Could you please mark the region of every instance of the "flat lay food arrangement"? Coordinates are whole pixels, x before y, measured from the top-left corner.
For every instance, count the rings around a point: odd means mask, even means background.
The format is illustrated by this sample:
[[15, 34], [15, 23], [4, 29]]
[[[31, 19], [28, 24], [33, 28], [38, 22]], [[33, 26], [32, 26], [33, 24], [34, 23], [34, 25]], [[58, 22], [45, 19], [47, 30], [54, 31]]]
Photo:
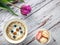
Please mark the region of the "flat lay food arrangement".
[[59, 43], [60, 39], [60, 0], [0, 0], [0, 45], [60, 45], [60, 41]]

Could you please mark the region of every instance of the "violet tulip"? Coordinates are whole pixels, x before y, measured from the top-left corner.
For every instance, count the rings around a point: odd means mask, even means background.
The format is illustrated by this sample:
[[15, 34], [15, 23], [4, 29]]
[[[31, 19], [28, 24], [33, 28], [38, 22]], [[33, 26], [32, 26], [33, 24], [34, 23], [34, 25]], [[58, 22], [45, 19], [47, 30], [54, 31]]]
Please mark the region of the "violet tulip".
[[26, 17], [28, 13], [29, 14], [31, 11], [31, 6], [29, 5], [22, 5], [20, 10], [21, 12], [21, 14], [25, 15]]

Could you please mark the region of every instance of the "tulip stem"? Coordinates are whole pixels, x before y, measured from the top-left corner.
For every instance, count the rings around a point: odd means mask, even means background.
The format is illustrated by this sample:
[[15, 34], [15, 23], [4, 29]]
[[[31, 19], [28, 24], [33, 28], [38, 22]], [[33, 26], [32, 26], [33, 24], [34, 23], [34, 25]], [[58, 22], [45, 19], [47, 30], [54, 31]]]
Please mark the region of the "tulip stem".
[[19, 9], [21, 8], [17, 6], [16, 5], [9, 2], [9, 4], [11, 4], [13, 6], [18, 8]]

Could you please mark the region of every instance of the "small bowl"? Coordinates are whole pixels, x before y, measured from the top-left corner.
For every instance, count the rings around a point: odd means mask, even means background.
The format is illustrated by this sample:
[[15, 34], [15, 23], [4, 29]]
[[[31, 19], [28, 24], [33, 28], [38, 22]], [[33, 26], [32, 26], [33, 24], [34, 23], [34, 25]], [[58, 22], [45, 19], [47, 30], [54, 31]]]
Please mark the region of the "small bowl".
[[[14, 44], [21, 43], [27, 36], [27, 27], [24, 21], [23, 23], [23, 20], [17, 19], [13, 19], [9, 21], [4, 25], [4, 36], [7, 41]], [[19, 21], [20, 22], [25, 26], [26, 32], [23, 38], [19, 40], [15, 41], [9, 38], [6, 33], [6, 29], [8, 25], [12, 22], [14, 21]]]
[[37, 32], [40, 31], [46, 30], [48, 31], [50, 36], [49, 35], [49, 39], [48, 42], [44, 43], [41, 43], [35, 38], [39, 43], [43, 45], [44, 44], [48, 44], [51, 40], [51, 34], [48, 30], [49, 29], [43, 29], [45, 28], [40, 29], [40, 27]]

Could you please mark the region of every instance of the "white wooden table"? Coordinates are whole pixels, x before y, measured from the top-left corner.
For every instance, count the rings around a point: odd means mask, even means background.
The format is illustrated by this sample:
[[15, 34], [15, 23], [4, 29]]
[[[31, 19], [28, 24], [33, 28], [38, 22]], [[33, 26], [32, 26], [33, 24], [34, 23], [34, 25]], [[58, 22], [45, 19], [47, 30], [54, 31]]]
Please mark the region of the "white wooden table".
[[13, 44], [11, 44], [6, 41], [3, 35], [3, 27], [5, 23], [9, 20], [13, 19], [14, 18], [19, 18], [25, 21], [27, 26], [28, 26], [28, 35], [26, 39], [21, 43], [19, 44], [15, 44], [17, 45], [42, 45], [40, 43], [35, 40], [31, 42], [30, 42], [33, 38], [38, 30], [37, 29], [41, 28], [45, 28], [49, 30], [51, 33], [52, 37], [52, 41], [48, 44], [46, 45], [60, 45], [60, 0], [25, 0], [25, 3], [17, 3], [16, 5], [20, 7], [20, 6], [24, 4], [28, 4], [31, 5], [32, 9], [31, 13], [29, 14], [27, 15], [29, 16], [23, 16], [20, 12], [20, 10], [15, 7], [12, 6], [13, 10], [20, 16], [16, 16], [18, 17], [12, 15], [12, 14], [7, 11], [3, 10], [0, 10], [0, 45], [15, 45]]

